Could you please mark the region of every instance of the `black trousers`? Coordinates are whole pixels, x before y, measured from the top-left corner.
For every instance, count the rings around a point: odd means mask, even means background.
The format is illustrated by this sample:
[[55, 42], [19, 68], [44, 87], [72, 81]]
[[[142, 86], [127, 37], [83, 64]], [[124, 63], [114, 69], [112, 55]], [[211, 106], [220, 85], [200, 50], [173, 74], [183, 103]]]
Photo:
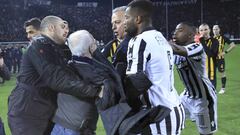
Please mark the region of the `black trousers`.
[[7, 135], [5, 134], [4, 125], [2, 121], [0, 117], [0, 135]]

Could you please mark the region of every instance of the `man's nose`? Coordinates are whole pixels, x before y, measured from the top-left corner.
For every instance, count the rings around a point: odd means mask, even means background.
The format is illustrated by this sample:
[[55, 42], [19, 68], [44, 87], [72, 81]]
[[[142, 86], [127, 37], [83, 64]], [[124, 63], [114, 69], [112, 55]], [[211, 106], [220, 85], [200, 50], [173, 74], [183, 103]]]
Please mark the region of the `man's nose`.
[[112, 30], [115, 30], [116, 29], [116, 25], [114, 23], [112, 26]]
[[27, 34], [27, 37], [30, 41], [32, 38], [33, 37], [29, 34]]

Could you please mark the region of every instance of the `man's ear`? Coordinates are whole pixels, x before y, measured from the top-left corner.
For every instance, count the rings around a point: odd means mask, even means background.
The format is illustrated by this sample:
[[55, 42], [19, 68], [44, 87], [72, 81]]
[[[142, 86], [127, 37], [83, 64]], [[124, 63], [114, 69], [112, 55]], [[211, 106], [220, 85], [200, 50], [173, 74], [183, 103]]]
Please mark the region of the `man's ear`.
[[48, 29], [50, 32], [54, 32], [55, 26], [51, 24], [49, 26], [48, 24]]
[[135, 20], [137, 24], [140, 24], [142, 21], [142, 17], [141, 16], [137, 16]]

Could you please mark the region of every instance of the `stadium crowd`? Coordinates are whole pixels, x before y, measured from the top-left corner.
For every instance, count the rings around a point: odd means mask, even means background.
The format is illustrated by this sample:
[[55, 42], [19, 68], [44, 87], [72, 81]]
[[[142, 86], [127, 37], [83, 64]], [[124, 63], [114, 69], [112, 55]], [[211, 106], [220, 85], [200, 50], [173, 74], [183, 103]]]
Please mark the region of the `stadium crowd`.
[[[78, 7], [72, 4], [65, 5], [61, 4], [43, 5], [24, 5], [24, 3], [14, 2], [14, 4], [6, 1], [0, 4], [0, 15], [2, 16], [0, 19], [0, 42], [7, 41], [25, 41], [27, 40], [24, 34], [24, 30], [22, 26], [25, 20], [34, 17], [39, 17], [40, 19], [47, 15], [55, 15], [66, 18], [66, 19], [71, 27], [70, 32], [82, 28], [88, 29], [95, 36], [98, 41], [103, 40], [105, 44], [111, 39], [113, 35], [111, 31], [110, 19], [111, 15], [111, 5], [109, 4], [98, 2], [99, 3], [97, 7]], [[216, 24], [221, 24], [223, 28], [225, 34], [232, 37], [238, 38], [240, 37], [239, 33], [239, 25], [240, 14], [238, 8], [232, 8], [232, 6], [237, 5], [238, 1], [223, 2], [211, 1], [203, 0], [204, 4], [203, 12], [204, 16], [203, 17], [204, 21], [211, 25]], [[201, 25], [201, 1], [197, 0], [196, 3], [173, 5], [168, 5], [168, 23], [169, 35], [173, 31], [176, 24], [181, 21], [186, 20], [195, 24], [196, 25]], [[158, 5], [153, 21], [156, 28], [163, 32], [164, 35], [166, 35], [166, 19], [162, 19], [163, 17], [166, 18], [165, 13], [165, 5]], [[125, 2], [120, 2], [115, 5], [124, 5]], [[126, 0], [125, 4], [127, 4]]]

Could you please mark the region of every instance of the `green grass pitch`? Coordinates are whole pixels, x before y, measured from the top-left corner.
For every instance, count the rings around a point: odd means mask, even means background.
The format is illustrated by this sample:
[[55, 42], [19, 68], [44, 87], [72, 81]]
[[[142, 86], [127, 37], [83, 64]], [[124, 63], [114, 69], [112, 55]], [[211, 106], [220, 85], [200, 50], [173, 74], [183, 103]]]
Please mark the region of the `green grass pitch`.
[[[239, 129], [240, 123], [240, 104], [239, 106], [240, 100], [240, 49], [240, 45], [239, 45], [230, 53], [226, 54], [226, 68], [227, 80], [226, 93], [222, 95], [218, 95], [218, 131], [214, 134], [217, 135], [238, 135], [240, 132], [240, 127]], [[6, 134], [11, 135], [8, 127], [7, 120], [7, 100], [9, 95], [11, 91], [15, 85], [15, 76], [14, 78], [13, 76], [11, 81], [7, 81], [4, 85], [0, 85], [0, 115], [5, 125]], [[183, 130], [182, 135], [198, 135], [197, 129], [196, 128], [195, 123], [191, 122], [192, 121], [187, 120], [185, 126], [187, 127]], [[180, 92], [184, 89], [183, 88], [182, 82], [179, 81], [179, 78], [177, 74], [175, 74], [175, 85], [176, 89]], [[98, 125], [97, 131], [97, 135], [105, 135], [104, 129], [100, 119]], [[220, 74], [218, 74], [218, 84], [217, 89], [219, 92], [221, 82], [220, 81]]]

